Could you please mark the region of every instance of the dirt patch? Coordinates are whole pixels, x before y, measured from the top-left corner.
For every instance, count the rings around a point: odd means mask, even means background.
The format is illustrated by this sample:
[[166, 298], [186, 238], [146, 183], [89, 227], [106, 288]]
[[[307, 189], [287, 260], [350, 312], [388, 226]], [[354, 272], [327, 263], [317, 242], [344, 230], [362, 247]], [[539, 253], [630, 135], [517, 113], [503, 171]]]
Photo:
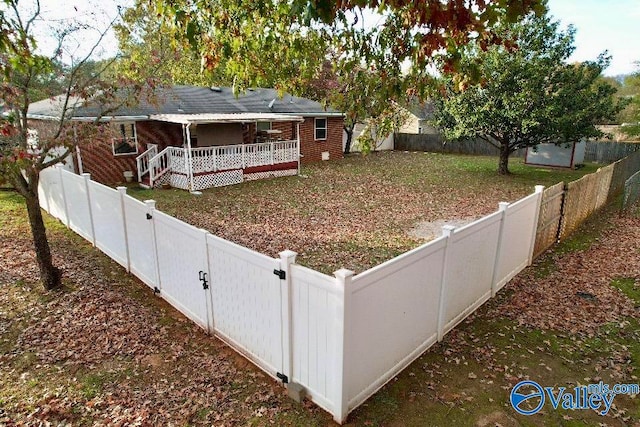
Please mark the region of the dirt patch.
[[410, 237], [424, 241], [424, 242], [432, 240], [442, 235], [442, 226], [449, 225], [459, 227], [466, 225], [475, 220], [475, 218], [452, 218], [454, 219], [430, 221], [423, 221], [419, 222], [407, 232]]

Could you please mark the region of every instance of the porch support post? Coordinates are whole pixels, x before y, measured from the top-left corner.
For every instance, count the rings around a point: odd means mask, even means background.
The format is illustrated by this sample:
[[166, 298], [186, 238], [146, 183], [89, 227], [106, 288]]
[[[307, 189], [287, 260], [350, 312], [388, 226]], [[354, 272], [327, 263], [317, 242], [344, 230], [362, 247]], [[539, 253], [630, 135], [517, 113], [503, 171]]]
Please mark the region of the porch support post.
[[187, 162], [187, 170], [189, 181], [189, 190], [194, 191], [193, 165], [192, 158], [192, 149], [190, 139], [190, 122], [185, 127], [186, 142], [187, 150], [187, 154], [186, 158]]
[[296, 139], [297, 143], [296, 154], [298, 174], [300, 174], [300, 122], [297, 122], [296, 129]]

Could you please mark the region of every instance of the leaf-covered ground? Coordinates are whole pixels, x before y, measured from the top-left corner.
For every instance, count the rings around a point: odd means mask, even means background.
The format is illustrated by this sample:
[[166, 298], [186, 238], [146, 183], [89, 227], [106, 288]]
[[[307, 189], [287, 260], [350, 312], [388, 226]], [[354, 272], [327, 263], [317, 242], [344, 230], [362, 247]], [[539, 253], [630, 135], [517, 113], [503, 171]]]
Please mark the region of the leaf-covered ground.
[[[95, 248], [48, 217], [47, 223], [56, 263], [64, 268], [65, 288], [57, 292], [43, 292], [36, 282], [37, 274], [22, 201], [9, 191], [0, 193], [0, 425], [258, 425], [331, 426], [331, 416], [310, 403], [297, 404], [286, 397], [283, 388], [217, 340], [204, 333]], [[574, 237], [521, 274], [493, 299], [415, 362], [350, 416], [349, 423], [358, 426], [432, 426], [640, 425], [639, 397], [616, 396], [615, 407], [605, 418], [590, 411], [555, 411], [547, 407], [533, 417], [517, 416], [508, 402], [510, 388], [521, 379], [530, 378], [544, 385], [567, 386], [599, 381], [637, 383], [640, 359], [640, 216], [621, 218], [613, 211], [603, 213]]]
[[155, 199], [159, 209], [219, 236], [274, 257], [282, 250], [289, 249], [298, 252], [298, 262], [329, 274], [342, 267], [361, 272], [423, 243], [409, 232], [420, 223], [445, 220], [478, 218], [496, 210], [500, 201], [512, 202], [534, 191], [534, 185], [552, 185], [563, 180], [574, 180], [597, 169], [593, 164], [577, 171], [540, 169], [522, 165], [522, 159], [511, 159], [512, 176], [502, 177], [496, 174], [497, 158], [488, 157], [423, 153], [384, 152], [364, 157], [356, 155], [340, 161], [316, 164], [304, 167], [301, 176], [259, 181], [207, 190], [199, 197], [182, 190], [163, 190], [143, 191], [132, 187], [129, 194], [140, 199]]

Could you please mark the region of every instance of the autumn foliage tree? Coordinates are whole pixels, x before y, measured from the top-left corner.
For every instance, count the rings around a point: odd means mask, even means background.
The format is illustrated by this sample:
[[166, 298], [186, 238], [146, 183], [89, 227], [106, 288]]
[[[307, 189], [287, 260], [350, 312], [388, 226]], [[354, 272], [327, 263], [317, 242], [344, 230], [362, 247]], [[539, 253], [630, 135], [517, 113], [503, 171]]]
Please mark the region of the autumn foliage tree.
[[[158, 12], [168, 19], [199, 56], [205, 69], [222, 71], [237, 90], [264, 84], [297, 94], [304, 93], [307, 86], [325, 72], [326, 60], [330, 61], [339, 76], [335, 91], [328, 94], [326, 103], [345, 112], [347, 134], [353, 130], [353, 125], [367, 115], [384, 111], [389, 102], [407, 96], [425, 98], [434, 80], [427, 70], [436, 63], [443, 63], [447, 71], [457, 70], [460, 49], [474, 38], [487, 45], [501, 42], [492, 29], [503, 20], [515, 21], [529, 11], [544, 12], [544, 0], [457, 0], [391, 1], [367, 0], [338, 2], [307, 0], [260, 2], [245, 0], [221, 0], [213, 2], [202, 0], [160, 0]], [[372, 10], [380, 16], [380, 22], [372, 24], [364, 21]]]
[[558, 23], [545, 16], [530, 15], [520, 23], [506, 23], [497, 29], [497, 35], [508, 42], [500, 45], [486, 46], [480, 41], [469, 44], [461, 57], [461, 66], [469, 69], [475, 79], [461, 80], [448, 79], [444, 92], [437, 102], [435, 123], [449, 140], [479, 138], [497, 147], [500, 151], [498, 170], [499, 174], [508, 174], [508, 158], [516, 150], [544, 143], [562, 144], [603, 135], [596, 125], [615, 119], [624, 104], [613, 99], [615, 88], [599, 77], [610, 60], [603, 54], [597, 60], [580, 63], [567, 63], [568, 59], [574, 49], [574, 30], [560, 31]]
[[[78, 142], [78, 133], [82, 134], [86, 128], [72, 124], [73, 110], [88, 99], [104, 107], [105, 114], [122, 103], [128, 97], [122, 97], [124, 82], [109, 82], [102, 78], [115, 59], [103, 61], [92, 60], [110, 25], [97, 31], [95, 43], [85, 46], [77, 46], [76, 41], [68, 42], [78, 31], [89, 29], [88, 25], [76, 22], [56, 22], [63, 26], [52, 32], [56, 45], [49, 56], [40, 52], [36, 38], [36, 26], [46, 19], [38, 1], [26, 4], [17, 0], [4, 0], [0, 6], [0, 71], [2, 78], [3, 115], [0, 119], [0, 183], [8, 183], [25, 199], [42, 284], [46, 290], [61, 286], [61, 272], [54, 265], [38, 198], [39, 173], [44, 169], [64, 161]], [[59, 117], [44, 127], [38, 127], [28, 114], [30, 104], [40, 98], [49, 98], [59, 106]], [[137, 93], [141, 85], [137, 85], [129, 93]], [[120, 88], [120, 95], [116, 97], [116, 87]], [[32, 132], [38, 130], [36, 138]]]

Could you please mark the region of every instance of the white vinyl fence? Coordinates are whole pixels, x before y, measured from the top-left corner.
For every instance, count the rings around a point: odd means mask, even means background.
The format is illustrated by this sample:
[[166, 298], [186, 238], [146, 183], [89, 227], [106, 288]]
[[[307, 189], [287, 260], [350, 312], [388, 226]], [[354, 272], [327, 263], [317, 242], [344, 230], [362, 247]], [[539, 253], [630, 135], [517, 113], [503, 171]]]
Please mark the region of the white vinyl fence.
[[127, 195], [124, 186], [115, 190], [92, 181], [88, 175], [79, 176], [59, 168], [49, 168], [41, 173], [39, 195], [42, 207], [126, 268], [198, 325], [222, 339], [270, 375], [287, 383], [298, 383], [309, 398], [332, 414], [337, 422], [345, 422], [347, 415], [498, 291], [516, 274], [531, 263], [542, 189], [513, 204], [501, 203], [498, 211], [461, 228], [445, 226], [441, 237], [358, 275], [343, 269], [329, 276], [296, 264], [295, 252], [283, 251], [278, 258], [271, 258], [215, 236], [158, 211], [153, 201], [140, 202]]

